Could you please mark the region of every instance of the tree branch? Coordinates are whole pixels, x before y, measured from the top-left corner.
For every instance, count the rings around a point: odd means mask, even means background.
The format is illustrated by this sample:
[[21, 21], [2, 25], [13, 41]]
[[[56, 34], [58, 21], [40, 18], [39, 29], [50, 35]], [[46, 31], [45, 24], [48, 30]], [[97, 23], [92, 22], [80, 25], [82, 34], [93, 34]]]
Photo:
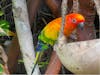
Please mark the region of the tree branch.
[[73, 13], [78, 13], [79, 11], [79, 1], [77, 0], [73, 0], [73, 5], [72, 9]]
[[[25, 0], [12, 0], [13, 2], [13, 11], [15, 23], [16, 31], [17, 31], [18, 39], [22, 55], [23, 55], [24, 64], [28, 75], [31, 75], [31, 71], [32, 71], [34, 65], [35, 55], [33, 43], [32, 36], [30, 28], [28, 16], [26, 2]], [[39, 75], [39, 69], [37, 66], [33, 74], [35, 75]]]
[[7, 55], [4, 50], [2, 46], [0, 44], [0, 57], [3, 61], [3, 63], [2, 63], [4, 71], [2, 75], [9, 74], [9, 71], [7, 65], [8, 58]]
[[63, 33], [63, 31], [65, 23], [65, 18], [67, 11], [67, 7], [66, 3], [67, 5], [67, 0], [63, 0], [62, 3], [61, 7], [62, 11], [61, 14], [62, 12], [62, 20], [60, 32], [58, 37], [57, 42], [54, 46], [54, 50], [56, 50], [58, 56], [59, 56], [58, 53], [60, 50], [63, 50], [61, 49], [63, 45], [67, 43], [66, 38]]
[[[69, 0], [63, 0], [62, 3], [61, 8], [62, 12], [61, 10], [62, 19], [61, 28], [59, 34], [58, 39], [56, 44], [60, 45], [58, 47], [60, 48], [54, 50], [59, 50], [62, 45], [66, 42], [68, 41], [65, 41], [66, 39], [63, 33], [63, 31], [65, 23], [65, 18], [67, 11], [67, 5], [66, 5], [68, 1]], [[54, 48], [55, 48], [55, 47], [54, 46]]]

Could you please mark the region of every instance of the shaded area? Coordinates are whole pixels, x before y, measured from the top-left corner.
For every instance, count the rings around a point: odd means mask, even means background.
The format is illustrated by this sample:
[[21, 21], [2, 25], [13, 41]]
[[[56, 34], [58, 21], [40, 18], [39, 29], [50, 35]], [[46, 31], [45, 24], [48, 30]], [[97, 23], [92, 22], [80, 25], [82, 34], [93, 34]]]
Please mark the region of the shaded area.
[[100, 34], [99, 30], [100, 32], [99, 27], [99, 17], [97, 13], [96, 13], [94, 22], [96, 30], [96, 37], [99, 38], [100, 38], [99, 35]]

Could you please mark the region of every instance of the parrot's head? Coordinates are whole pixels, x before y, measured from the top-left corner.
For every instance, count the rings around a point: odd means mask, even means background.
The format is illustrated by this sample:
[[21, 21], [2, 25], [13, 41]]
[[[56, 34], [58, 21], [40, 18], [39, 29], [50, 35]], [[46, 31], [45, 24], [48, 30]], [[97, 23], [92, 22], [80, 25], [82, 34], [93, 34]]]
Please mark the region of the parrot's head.
[[85, 19], [83, 15], [76, 13], [70, 13], [72, 14], [68, 14], [66, 17], [64, 30], [64, 34], [67, 35], [71, 34], [76, 28], [78, 28], [83, 29], [84, 27], [84, 25]]

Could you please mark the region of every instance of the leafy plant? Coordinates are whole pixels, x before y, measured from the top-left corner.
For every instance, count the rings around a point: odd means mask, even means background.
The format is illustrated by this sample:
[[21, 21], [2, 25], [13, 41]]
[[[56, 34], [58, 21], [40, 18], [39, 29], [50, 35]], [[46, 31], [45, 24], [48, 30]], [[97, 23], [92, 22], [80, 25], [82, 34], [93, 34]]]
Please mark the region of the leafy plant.
[[3, 71], [3, 66], [4, 65], [0, 64], [0, 75], [2, 74], [4, 70]]
[[4, 14], [4, 13], [1, 9], [0, 11], [0, 16], [3, 16]]
[[0, 20], [0, 36], [14, 36], [16, 34], [14, 33], [13, 32], [9, 30], [10, 26], [9, 22], [5, 20]]
[[9, 22], [8, 22], [5, 20], [0, 20], [0, 36], [3, 36], [8, 34], [6, 33], [9, 29]]

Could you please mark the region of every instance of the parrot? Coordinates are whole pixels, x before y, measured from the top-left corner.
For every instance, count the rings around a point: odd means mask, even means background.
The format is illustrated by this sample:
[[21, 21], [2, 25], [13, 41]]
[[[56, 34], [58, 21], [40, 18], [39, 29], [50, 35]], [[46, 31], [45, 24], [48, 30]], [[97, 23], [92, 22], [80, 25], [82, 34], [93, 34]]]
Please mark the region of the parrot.
[[[49, 47], [54, 45], [58, 37], [61, 26], [62, 18], [60, 17], [58, 18], [57, 18], [47, 24], [40, 33], [38, 37], [38, 41], [35, 51], [36, 49], [37, 54], [36, 52], [36, 56], [33, 69], [32, 70], [31, 75], [33, 73], [39, 58], [40, 54], [40, 52], [47, 50]], [[64, 36], [69, 37], [72, 32], [76, 29], [78, 28], [83, 29], [84, 28], [84, 24], [85, 20], [84, 16], [78, 13], [69, 13], [71, 14], [67, 14], [65, 17], [65, 23], [63, 32]]]

